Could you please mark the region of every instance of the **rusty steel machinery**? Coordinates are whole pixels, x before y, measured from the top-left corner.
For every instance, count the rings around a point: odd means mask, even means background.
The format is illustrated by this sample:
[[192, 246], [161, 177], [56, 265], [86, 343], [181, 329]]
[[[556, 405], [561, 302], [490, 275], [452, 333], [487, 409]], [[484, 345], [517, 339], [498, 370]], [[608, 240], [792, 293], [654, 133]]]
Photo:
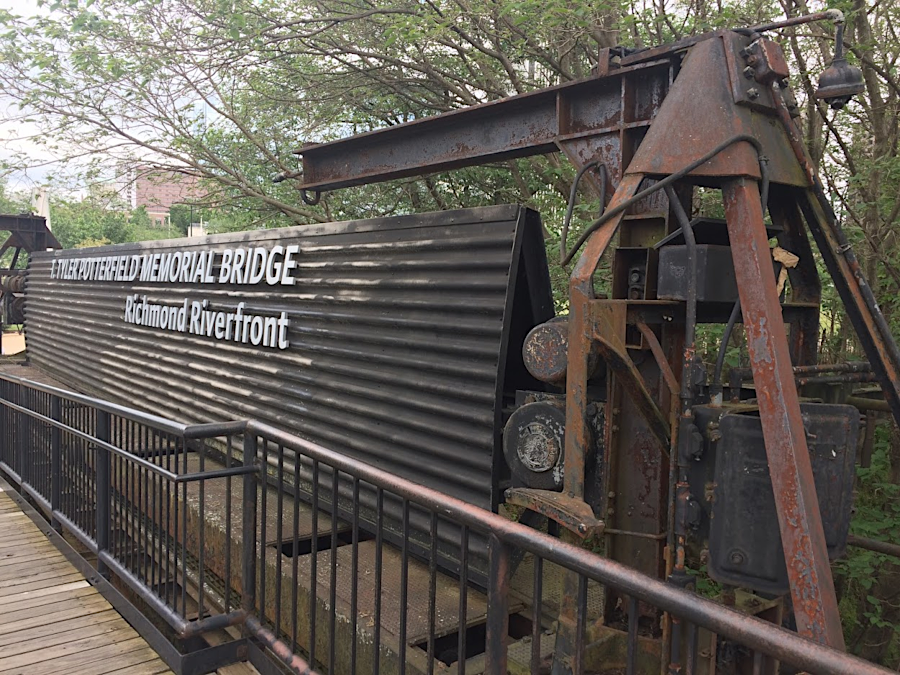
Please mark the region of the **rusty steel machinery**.
[[59, 243], [47, 227], [45, 218], [30, 214], [0, 215], [0, 231], [7, 231], [10, 235], [0, 247], [0, 259], [4, 258], [9, 251], [13, 252], [7, 266], [0, 267], [0, 334], [6, 325], [23, 323], [25, 318], [24, 312], [25, 270], [17, 267], [22, 252], [29, 253], [50, 248], [59, 248]]
[[[788, 622], [810, 639], [839, 648], [845, 647], [829, 562], [846, 548], [860, 411], [840, 398], [848, 383], [878, 381], [892, 414], [900, 419], [900, 353], [827, 199], [794, 122], [798, 113], [782, 48], [765, 34], [773, 28], [831, 19], [838, 26], [835, 59], [821, 78], [817, 95], [838, 110], [862, 89], [861, 74], [843, 59], [842, 15], [831, 11], [752, 28], [717, 32], [650, 49], [604, 49], [590, 78], [336, 141], [301, 147], [302, 171], [290, 176], [311, 202], [329, 190], [536, 154], [562, 152], [601, 198], [603, 212], [575, 242], [567, 242], [568, 221], [561, 242], [562, 263], [572, 262], [568, 314], [534, 327], [520, 346], [527, 369], [543, 386], [517, 392], [503, 427], [502, 453], [512, 478], [504, 502], [553, 521], [567, 541], [602, 540], [604, 555], [685, 588], [701, 565], [724, 587], [723, 601], [734, 603], [734, 588], [750, 589], [780, 603]], [[869, 363], [828, 365], [816, 363], [821, 290], [813, 248], [822, 256]], [[577, 575], [564, 581], [553, 672], [577, 672], [581, 627], [576, 625]], [[696, 328], [701, 323], [727, 324], [719, 358], [711, 376], [695, 351]], [[666, 644], [671, 672], [683, 666], [680, 626], [638, 608], [652, 633]], [[751, 368], [723, 382], [724, 347], [738, 322], [746, 333]], [[719, 189], [726, 218], [689, 217], [697, 187]], [[596, 296], [592, 279], [615, 235], [610, 298]], [[611, 593], [605, 599], [604, 623], [620, 626], [625, 606]], [[740, 654], [733, 654], [735, 672], [740, 671]]]

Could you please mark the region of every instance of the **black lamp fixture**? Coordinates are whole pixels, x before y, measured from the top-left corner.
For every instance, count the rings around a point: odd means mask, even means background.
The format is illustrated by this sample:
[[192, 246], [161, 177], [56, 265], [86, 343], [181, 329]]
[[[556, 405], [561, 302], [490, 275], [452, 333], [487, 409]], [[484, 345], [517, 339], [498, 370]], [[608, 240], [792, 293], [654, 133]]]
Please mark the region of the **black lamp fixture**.
[[836, 10], [829, 10], [835, 13], [836, 32], [834, 57], [829, 67], [820, 75], [818, 88], [815, 93], [816, 98], [825, 100], [833, 110], [841, 110], [854, 95], [861, 93], [866, 89], [860, 69], [847, 63], [843, 55], [844, 15]]

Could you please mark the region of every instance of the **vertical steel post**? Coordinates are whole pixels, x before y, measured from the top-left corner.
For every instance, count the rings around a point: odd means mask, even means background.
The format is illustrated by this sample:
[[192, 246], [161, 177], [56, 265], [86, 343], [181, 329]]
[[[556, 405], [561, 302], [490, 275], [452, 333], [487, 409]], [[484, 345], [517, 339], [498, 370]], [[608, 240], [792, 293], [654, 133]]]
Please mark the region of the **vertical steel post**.
[[[50, 494], [51, 516], [51, 525], [57, 532], [62, 532], [62, 527], [56, 518], [56, 513], [61, 509], [61, 490], [62, 474], [61, 451], [61, 429], [56, 426], [51, 426], [50, 435], [50, 477], [51, 487]], [[57, 422], [61, 422], [61, 399], [55, 395], [51, 395], [50, 402], [50, 417]]]
[[[249, 472], [243, 475], [242, 568], [241, 579], [242, 609], [249, 615], [254, 614], [256, 603], [256, 550], [257, 528], [257, 473]], [[257, 454], [257, 438], [254, 432], [245, 431], [243, 442], [243, 466], [250, 467], [255, 465]]]
[[488, 547], [489, 563], [488, 596], [486, 630], [485, 673], [489, 675], [507, 675], [507, 638], [509, 630], [509, 567], [510, 553], [509, 548], [493, 532], [489, 537]]
[[[587, 388], [590, 353], [593, 347], [593, 328], [589, 305], [594, 299], [592, 276], [600, 258], [611, 242], [622, 220], [623, 213], [610, 220], [588, 240], [572, 274], [569, 285], [569, 329], [567, 353], [566, 392], [566, 430], [565, 434], [563, 491], [568, 497], [583, 498], [585, 457], [590, 448], [590, 429], [586, 410], [588, 402]], [[580, 675], [582, 660], [580, 651], [584, 636], [578, 634], [576, 597], [579, 581], [577, 573], [570, 571], [564, 575], [552, 675]], [[637, 191], [642, 179], [642, 174], [623, 177], [607, 210], [614, 209], [627, 200]], [[580, 537], [565, 529], [560, 538], [567, 543], [580, 544]]]
[[[10, 410], [5, 404], [0, 407], [0, 462], [9, 463], [10, 459], [8, 451], [10, 445], [9, 441], [10, 423]], [[0, 384], [0, 398], [5, 401], [8, 400], [8, 394], [9, 384], [3, 380]]]
[[[111, 495], [110, 472], [110, 453], [108, 449], [96, 445], [96, 540], [98, 551], [98, 574], [108, 579], [110, 575], [107, 565], [100, 560], [99, 553], [109, 551], [110, 537], [110, 511]], [[109, 444], [111, 438], [110, 433], [110, 414], [102, 410], [97, 410], [96, 415], [96, 438]]]
[[[15, 453], [16, 459], [14, 468], [19, 480], [18, 488], [22, 488], [27, 481], [26, 476], [25, 465], [28, 451], [26, 447], [24, 430], [26, 414], [16, 411], [14, 415], [13, 422], [14, 435], [13, 436], [13, 452]], [[17, 383], [13, 390], [12, 401], [19, 405], [23, 405], [22, 386]]]
[[844, 649], [844, 642], [806, 438], [783, 319], [776, 289], [773, 265], [764, 224], [759, 192], [755, 180], [739, 179], [725, 183], [723, 190], [726, 218], [763, 431], [798, 630], [800, 634], [838, 649]]

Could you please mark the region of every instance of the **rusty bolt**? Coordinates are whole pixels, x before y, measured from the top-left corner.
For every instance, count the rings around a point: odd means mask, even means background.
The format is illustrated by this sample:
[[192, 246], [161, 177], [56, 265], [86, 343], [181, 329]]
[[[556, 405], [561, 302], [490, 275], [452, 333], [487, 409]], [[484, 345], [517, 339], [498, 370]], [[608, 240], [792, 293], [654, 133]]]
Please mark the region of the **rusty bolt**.
[[741, 565], [744, 561], [744, 557], [742, 553], [738, 551], [732, 551], [730, 558], [731, 563], [735, 565]]
[[610, 499], [614, 499], [616, 497], [616, 493], [614, 491], [610, 491], [608, 494], [608, 498]]
[[615, 509], [613, 508], [608, 508], [607, 511], [607, 515], [610, 516], [611, 516], [615, 514]]
[[751, 55], [747, 57], [746, 61], [750, 66], [754, 65], [759, 62], [759, 57], [755, 55]]
[[618, 432], [619, 430], [619, 426], [617, 425], [612, 425], [611, 427], [611, 431], [614, 433]]
[[748, 97], [752, 100], [756, 100], [760, 96], [760, 92], [757, 88], [753, 87], [753, 88], [748, 89], [747, 93]]
[[752, 66], [748, 66], [743, 69], [743, 73], [746, 79], [751, 79], [755, 76], [755, 70]]
[[751, 51], [747, 48], [742, 48], [739, 52], [740, 56], [744, 58], [746, 58], [750, 55]]

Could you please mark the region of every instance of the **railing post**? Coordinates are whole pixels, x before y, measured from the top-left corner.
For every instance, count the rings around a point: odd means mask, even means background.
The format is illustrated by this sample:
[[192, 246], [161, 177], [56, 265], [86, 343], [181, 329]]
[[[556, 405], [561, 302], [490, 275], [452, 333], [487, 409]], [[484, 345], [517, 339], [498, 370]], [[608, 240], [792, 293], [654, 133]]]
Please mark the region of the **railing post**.
[[[249, 615], [254, 615], [256, 603], [256, 550], [257, 528], [257, 476], [256, 472], [243, 473], [243, 508], [242, 539], [242, 574], [241, 579], [242, 609]], [[243, 445], [243, 466], [250, 467], [255, 465], [257, 454], [257, 435], [249, 430], [244, 432]]]
[[[0, 406], [0, 422], [2, 422], [2, 427], [0, 427], [0, 461], [8, 464], [10, 460], [9, 452], [10, 442], [9, 444], [10, 424], [10, 409], [5, 405]], [[5, 381], [0, 381], [0, 396], [4, 401], [8, 400], [9, 383]]]
[[[56, 518], [56, 513], [61, 509], [61, 483], [62, 479], [61, 446], [61, 429], [54, 425], [50, 431], [50, 468], [51, 474], [50, 478], [51, 486], [50, 496], [51, 514], [51, 525], [56, 531], [62, 532], [62, 526]], [[61, 399], [55, 395], [51, 395], [50, 402], [50, 417], [57, 422], [61, 422]]]
[[[110, 574], [107, 565], [100, 560], [100, 553], [108, 551], [110, 540], [110, 510], [111, 496], [110, 473], [110, 452], [105, 448], [97, 446], [96, 451], [96, 540], [98, 551], [98, 573], [105, 578], [109, 578]], [[110, 432], [110, 414], [102, 410], [97, 410], [96, 423], [97, 421], [96, 438], [107, 443], [111, 441]]]
[[487, 610], [485, 664], [485, 673], [489, 675], [507, 675], [507, 644], [509, 617], [509, 567], [510, 553], [509, 548], [493, 532], [489, 537], [488, 549], [489, 557], [488, 597]]
[[[14, 411], [14, 417], [12, 426], [13, 430], [13, 453], [16, 459], [14, 469], [19, 478], [19, 488], [21, 488], [26, 481], [25, 466], [27, 452], [23, 438], [23, 425], [25, 414], [18, 411]], [[21, 404], [22, 400], [22, 386], [17, 384], [14, 388], [11, 398], [13, 403]]]

